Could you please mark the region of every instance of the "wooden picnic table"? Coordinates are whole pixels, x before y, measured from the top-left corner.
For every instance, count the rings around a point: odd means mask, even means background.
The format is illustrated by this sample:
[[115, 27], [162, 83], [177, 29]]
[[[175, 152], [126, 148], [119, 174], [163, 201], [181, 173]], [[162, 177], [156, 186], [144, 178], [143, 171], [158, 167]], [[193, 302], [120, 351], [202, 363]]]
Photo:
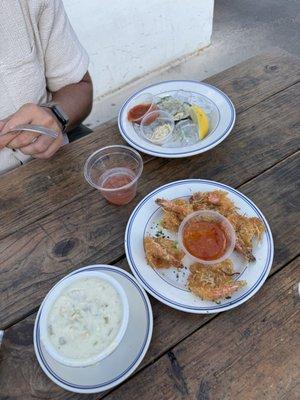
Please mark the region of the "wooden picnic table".
[[[144, 156], [144, 170], [139, 186], [138, 196], [128, 206], [118, 207], [106, 203], [99, 193], [86, 183], [83, 176], [83, 166], [87, 156], [97, 149], [109, 144], [123, 143], [115, 120], [99, 127], [91, 134], [65, 147], [52, 159], [46, 162], [34, 161], [0, 177], [0, 199], [1, 215], [0, 238], [1, 257], [0, 274], [0, 329], [5, 330], [0, 356], [0, 399], [119, 399], [123, 400], [188, 399], [210, 400], [227, 399], [299, 399], [299, 338], [296, 325], [298, 295], [296, 285], [299, 280], [299, 227], [297, 173], [299, 178], [300, 82], [300, 60], [280, 50], [276, 50], [250, 59], [206, 80], [229, 95], [236, 107], [237, 119], [233, 131], [225, 141], [211, 151], [190, 158], [169, 160]], [[84, 396], [64, 391], [49, 380], [38, 365], [33, 348], [33, 325], [39, 305], [53, 284], [69, 272], [82, 266], [98, 263], [117, 265], [129, 271], [124, 252], [123, 238], [127, 221], [135, 205], [150, 191], [168, 182], [186, 178], [204, 178], [223, 182], [236, 188], [251, 198], [264, 213], [270, 224], [275, 240], [275, 257], [270, 275], [261, 290], [250, 300], [236, 309], [213, 315], [195, 315], [182, 313], [166, 306], [151, 298], [154, 316], [154, 331], [149, 351], [139, 368], [127, 381], [109, 392]]]

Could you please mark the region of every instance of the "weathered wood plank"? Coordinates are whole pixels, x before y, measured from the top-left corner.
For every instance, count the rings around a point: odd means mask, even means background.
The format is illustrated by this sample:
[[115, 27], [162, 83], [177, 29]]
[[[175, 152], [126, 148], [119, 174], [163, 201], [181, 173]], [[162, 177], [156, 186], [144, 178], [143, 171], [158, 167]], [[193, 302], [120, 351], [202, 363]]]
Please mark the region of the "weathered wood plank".
[[[299, 141], [297, 135], [297, 125], [299, 120], [298, 111], [300, 104], [300, 92], [298, 87], [294, 86], [285, 92], [281, 93], [251, 109], [241, 116], [235, 132], [227, 141], [217, 148], [208, 153], [184, 160], [169, 160], [155, 159], [147, 164], [140, 183], [139, 196], [130, 204], [125, 207], [120, 208], [109, 205], [101, 197], [97, 191], [93, 191], [80, 200], [70, 203], [40, 221], [41, 225], [53, 239], [57, 243], [63, 244], [68, 239], [73, 243], [73, 254], [69, 255], [75, 264], [100, 253], [106, 261], [109, 254], [114, 260], [123, 254], [122, 241], [126, 223], [134, 204], [151, 190], [171, 180], [182, 179], [189, 177], [199, 177], [222, 181], [233, 186], [237, 186], [257, 175], [294, 151], [299, 147]], [[281, 113], [287, 117], [281, 118]], [[279, 134], [274, 134], [275, 129]]]
[[[298, 132], [300, 99], [300, 83], [249, 110], [242, 115], [235, 131], [222, 145], [208, 153], [191, 158], [180, 160], [171, 160], [155, 159], [146, 164], [140, 184], [138, 197], [130, 204], [121, 208], [109, 205], [102, 199], [98, 192], [94, 191], [78, 201], [72, 202], [39, 222], [56, 243], [63, 243], [68, 240], [74, 243], [73, 249], [69, 252], [68, 257], [76, 265], [86, 259], [91, 259], [96, 255], [102, 256], [106, 260], [119, 258], [123, 253], [123, 237], [127, 221], [133, 207], [145, 194], [163, 184], [177, 179], [194, 178], [205, 178], [224, 182], [235, 187], [252, 178], [295, 151], [299, 148]], [[285, 114], [286, 118], [280, 116]]]
[[[97, 191], [92, 191], [86, 196], [63, 207], [38, 222], [45, 233], [44, 238], [50, 237], [54, 244], [48, 248], [45, 241], [33, 252], [29, 252], [26, 247], [17, 251], [12, 250], [0, 270], [0, 279], [3, 275], [11, 284], [7, 286], [0, 282], [0, 326], [4, 326], [23, 316], [20, 312], [20, 298], [27, 296], [22, 304], [27, 304], [29, 310], [36, 306], [51, 285], [46, 271], [41, 269], [39, 276], [31, 273], [20, 259], [44, 257], [48, 258], [49, 272], [54, 280], [55, 270], [59, 276], [62, 270], [55, 265], [61, 261], [66, 261], [70, 263], [66, 271], [87, 262], [97, 256], [101, 258], [102, 262], [110, 263], [124, 254], [123, 241], [125, 226], [133, 206], [140, 198], [156, 187], [171, 180], [198, 177], [219, 180], [236, 187], [255, 176], [292, 152], [299, 146], [297, 129], [300, 98], [298, 84], [248, 110], [241, 116], [236, 132], [221, 146], [208, 153], [195, 157], [178, 161], [157, 159], [147, 163], [141, 182], [138, 196], [133, 203], [121, 208], [112, 206], [105, 202]], [[262, 204], [268, 211], [267, 203], [272, 205], [273, 193], [278, 193], [281, 203], [285, 199], [279, 195], [289, 188], [290, 192], [285, 196], [293, 196], [293, 170], [286, 166], [289, 172], [287, 177], [283, 179], [281, 187], [276, 184], [277, 176], [270, 187], [271, 194], [262, 187], [259, 198], [268, 193]], [[28, 286], [22, 293], [17, 282], [25, 267]], [[23, 234], [22, 230], [2, 240], [2, 244], [5, 248]], [[11, 296], [7, 307], [7, 291], [16, 294]], [[35, 290], [35, 285], [38, 281], [40, 290]], [[295, 159], [290, 168], [296, 168]], [[283, 204], [283, 209], [289, 205]]]
[[[5, 399], [30, 399], [34, 398], [45, 399], [81, 399], [80, 395], [72, 394], [60, 389], [47, 378], [39, 367], [35, 357], [32, 342], [32, 333], [35, 316], [35, 313], [10, 328], [5, 332], [3, 345], [0, 355], [0, 385]], [[137, 378], [133, 377], [132, 386], [136, 388], [136, 382], [141, 381], [148, 385], [154, 367], [154, 374], [166, 375], [164, 368], [171, 361], [174, 369], [176, 365], [176, 361], [173, 355], [177, 349], [169, 351], [169, 349], [213, 317], [189, 315], [172, 310], [152, 299], [154, 316], [154, 332], [152, 342], [148, 353], [141, 367], [148, 367], [141, 372], [137, 374]], [[244, 305], [239, 308], [226, 313], [227, 319], [234, 319], [235, 331], [242, 332], [244, 337], [256, 334], [255, 318], [257, 318], [257, 323], [274, 324], [260, 314], [261, 309], [258, 296], [263, 299], [264, 305], [272, 305], [267, 296], [278, 296], [279, 292], [277, 286], [268, 282], [249, 304], [253, 304], [251, 309], [256, 307], [259, 311], [259, 315], [243, 311], [250, 305]], [[123, 390], [127, 391], [131, 384], [131, 379], [117, 390], [114, 398], [123, 400]], [[200, 353], [198, 341], [187, 350], [191, 353], [190, 348], [199, 355], [199, 363], [202, 359], [211, 360]], [[233, 362], [222, 360], [226, 363], [224, 369], [216, 369], [218, 376], [230, 369]], [[88, 399], [101, 399], [105, 394], [85, 396]], [[167, 350], [169, 356], [164, 356], [155, 363], [150, 364]], [[251, 331], [244, 327], [240, 327], [240, 323], [245, 324], [246, 320], [251, 327]], [[199, 330], [207, 330], [207, 326], [213, 325], [217, 322], [214, 320]], [[285, 267], [289, 272], [285, 275], [291, 278], [290, 267]], [[189, 370], [189, 374], [185, 375], [188, 379], [194, 375]], [[216, 357], [222, 346], [216, 347]], [[151, 384], [149, 397], [141, 397], [152, 399]], [[18, 385], [13, 385], [12, 381], [18, 381]], [[201, 390], [205, 392], [205, 388], [201, 383]], [[223, 322], [219, 325], [222, 332]], [[214, 327], [210, 332], [218, 331]], [[252, 337], [252, 341], [256, 341], [256, 337]], [[225, 313], [220, 317], [225, 319]], [[138, 395], [142, 395], [138, 388]], [[124, 395], [124, 399], [131, 398]], [[250, 320], [252, 315], [255, 321]], [[129, 389], [128, 396], [132, 395]], [[231, 341], [227, 337], [226, 342]], [[186, 397], [195, 399], [198, 397]], [[205, 370], [204, 376], [208, 375]], [[201, 338], [199, 345], [203, 342]], [[145, 393], [149, 392], [147, 387]], [[198, 335], [199, 331], [193, 334]], [[236, 342], [233, 336], [232, 341]], [[285, 304], [281, 310], [285, 309]], [[185, 341], [179, 345], [184, 345]], [[134, 399], [139, 397], [132, 397]]]
[[[64, 391], [59, 387], [53, 384], [46, 376], [40, 367], [36, 359], [33, 348], [33, 329], [35, 313], [18, 324], [14, 326], [19, 329], [11, 329], [5, 332], [0, 354], [0, 398], [7, 400], [52, 399], [60, 400], [75, 399], [80, 400], [83, 396]], [[86, 396], [88, 400], [96, 399], [97, 395]]]
[[[0, 399], [2, 393], [9, 399], [32, 399], [30, 398], [66, 400], [64, 399], [82, 399], [82, 395], [77, 395], [69, 393], [59, 388], [48, 379], [40, 368], [37, 362], [34, 354], [32, 333], [36, 312], [34, 314], [26, 318], [5, 331], [4, 339], [0, 354]], [[166, 349], [166, 345], [165, 341], [167, 329], [174, 329], [174, 335], [170, 334], [169, 345], [177, 343], [177, 336], [186, 335], [193, 332], [196, 326], [199, 327], [208, 320], [212, 316], [206, 316], [186, 315], [161, 304], [151, 298], [153, 309], [155, 329], [153, 333], [151, 352], [144, 362], [147, 364], [159, 354], [162, 354]], [[129, 270], [126, 260], [116, 263], [123, 268]], [[99, 394], [88, 396], [87, 399], [94, 399], [99, 398]], [[17, 379], [19, 381], [17, 386], [11, 383]], [[161, 332], [165, 332], [161, 338]]]
[[[299, 81], [300, 77], [299, 70], [299, 58], [275, 47], [269, 52], [264, 53], [251, 58], [239, 64], [239, 75], [235, 74], [234, 67], [230, 68], [215, 75], [209, 78], [209, 83], [214, 85], [225, 91], [228, 96], [234, 97], [236, 108], [238, 113], [247, 109], [289, 86]], [[284, 84], [283, 77], [286, 81]]]
[[[0, 202], [2, 213], [2, 221], [0, 229], [0, 237], [3, 237], [39, 219], [73, 200], [81, 198], [92, 190], [85, 182], [82, 175], [82, 169], [85, 159], [96, 149], [112, 143], [122, 143], [116, 123], [114, 122], [105, 124], [90, 135], [65, 147], [52, 159], [48, 161], [35, 161], [0, 177]], [[207, 80], [207, 82], [217, 85], [228, 94], [236, 105], [239, 113], [279, 91], [292, 85], [299, 80], [300, 68], [299, 59], [283, 52], [277, 52], [255, 57]]]
[[[297, 192], [296, 174], [300, 167], [300, 161], [296, 154], [287, 160], [249, 182], [239, 187], [240, 191], [250, 197], [263, 212], [270, 224], [274, 238], [275, 256], [270, 275], [274, 274], [279, 269], [293, 259], [298, 256], [299, 252], [300, 223], [296, 220], [300, 204], [299, 203]], [[152, 299], [152, 302], [154, 314], [155, 328], [153, 335], [153, 344], [150, 348], [145, 358], [143, 365], [151, 363], [161, 354], [169, 348], [171, 343], [178, 342], [201, 326], [212, 316], [198, 316], [188, 315], [169, 308]], [[100, 262], [102, 258], [95, 258], [92, 262]], [[281, 188], [280, 190], [272, 189], [277, 186]], [[128, 269], [127, 262], [124, 268]]]
[[[299, 223], [296, 217], [297, 211], [295, 206], [297, 198], [294, 183], [295, 174], [299, 164], [297, 155], [294, 155], [241, 187], [241, 191], [255, 200], [269, 219], [275, 240], [276, 251], [274, 264], [271, 273], [272, 274], [297, 255], [299, 250], [296, 241], [299, 236]], [[18, 344], [19, 337], [22, 333], [32, 331], [34, 319], [34, 314], [10, 328], [5, 333], [5, 345], [2, 351], [2, 370], [8, 370], [7, 375], [0, 374], [0, 388], [2, 383], [1, 377], [5, 383], [8, 375], [16, 376], [18, 370], [18, 382], [20, 379], [23, 394], [28, 394], [28, 398], [38, 395], [40, 399], [49, 398], [65, 399], [72, 398], [76, 399], [79, 397], [71, 397], [65, 392], [58, 389], [55, 385], [51, 385], [47, 379], [39, 369], [34, 358], [32, 343], [28, 341], [26, 345]], [[204, 316], [188, 315], [168, 308], [152, 299], [154, 318], [154, 330], [152, 343], [143, 363], [142, 366], [147, 366], [173, 346], [207, 322], [213, 316]], [[8, 398], [16, 399], [20, 398], [18, 389], [7, 383], [5, 387]], [[98, 256], [93, 259], [93, 263], [102, 262], [102, 257]], [[283, 190], [270, 191], [276, 185]], [[117, 263], [128, 270], [128, 266], [124, 263]], [[27, 370], [31, 370], [34, 376], [28, 374]], [[274, 193], [274, 197], [269, 196], [270, 192]], [[17, 358], [17, 354], [22, 354], [22, 357]], [[288, 230], [282, 228], [284, 223]], [[35, 298], [32, 304], [37, 304]], [[242, 321], [248, 319], [239, 317]], [[46, 388], [44, 394], [41, 388]], [[33, 363], [32, 368], [27, 367]], [[26, 373], [22, 372], [25, 367]], [[36, 392], [37, 387], [40, 391]]]
[[[33, 302], [29, 308], [26, 293], [36, 293], [43, 292], [45, 287], [49, 287], [57, 277], [65, 273], [66, 270], [70, 270], [73, 266], [68, 259], [56, 258], [52, 251], [55, 244], [51, 238], [38, 225], [34, 224], [16, 233], [7, 240], [2, 240], [1, 245], [0, 287], [1, 292], [0, 309], [0, 330], [5, 324], [5, 317], [6, 311], [15, 309], [17, 297], [19, 300], [19, 315], [27, 315], [29, 311], [35, 308], [40, 303], [34, 304]], [[12, 258], [15, 260], [11, 263]]]
[[278, 265], [282, 266], [298, 255], [299, 251], [300, 224], [297, 217], [299, 213], [300, 204], [299, 199], [299, 181], [300, 159], [300, 153], [298, 152], [272, 168], [263, 174], [241, 186], [239, 190], [251, 198], [262, 211], [270, 224], [274, 239], [275, 255], [275, 261], [273, 267], [276, 269]]
[[219, 315], [170, 351], [156, 362], [136, 375], [104, 398], [108, 400], [162, 399], [166, 400], [209, 399], [245, 399], [249, 400], [264, 399], [269, 400], [299, 398], [300, 362], [299, 339], [299, 299], [296, 287], [299, 279], [299, 269], [300, 264], [298, 259], [270, 278], [260, 292], [245, 304], [238, 308]]
[[98, 148], [114, 143], [119, 144], [123, 142], [118, 132], [117, 126], [113, 124], [96, 131], [89, 135], [62, 148], [53, 159], [43, 162], [39, 160], [35, 160], [8, 173], [0, 177], [0, 196], [1, 216], [3, 220], [3, 224], [0, 228], [0, 236], [1, 238], [34, 221], [67, 203], [72, 199], [76, 199], [93, 190], [85, 181], [83, 174], [83, 166], [86, 159], [90, 154]]

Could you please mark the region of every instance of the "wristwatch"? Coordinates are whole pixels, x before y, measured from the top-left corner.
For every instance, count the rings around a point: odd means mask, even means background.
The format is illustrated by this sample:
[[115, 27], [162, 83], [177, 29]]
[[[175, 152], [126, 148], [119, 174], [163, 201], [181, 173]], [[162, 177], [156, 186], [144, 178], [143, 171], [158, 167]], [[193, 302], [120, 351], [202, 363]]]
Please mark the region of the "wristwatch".
[[51, 109], [51, 110], [61, 125], [62, 127], [62, 132], [64, 133], [66, 130], [69, 122], [69, 118], [67, 115], [57, 103], [53, 102], [50, 102], [42, 104], [41, 103], [40, 107], [45, 107]]

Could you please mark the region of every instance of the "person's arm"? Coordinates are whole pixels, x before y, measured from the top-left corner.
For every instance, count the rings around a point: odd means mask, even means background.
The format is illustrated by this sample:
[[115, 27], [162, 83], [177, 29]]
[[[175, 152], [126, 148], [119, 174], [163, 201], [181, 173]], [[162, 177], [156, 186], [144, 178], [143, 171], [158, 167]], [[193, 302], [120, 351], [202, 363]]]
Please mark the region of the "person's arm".
[[93, 89], [91, 78], [88, 72], [87, 72], [79, 83], [75, 84], [71, 84], [64, 87], [53, 93], [52, 94], [52, 100], [60, 106], [70, 119], [67, 131], [71, 130], [77, 126], [88, 116], [92, 109]]
[[[57, 102], [70, 119], [69, 130], [80, 123], [90, 112], [92, 104], [92, 83], [88, 71], [88, 55], [78, 40], [71, 26], [66, 14], [61, 0], [45, 0], [39, 20], [39, 32], [44, 58], [46, 83], [48, 91], [52, 94], [52, 101]], [[58, 150], [63, 142], [63, 137], [60, 124], [50, 109], [34, 104], [25, 104], [13, 115], [0, 122], [0, 133], [4, 133], [21, 124], [38, 124], [54, 130], [60, 134], [56, 140], [41, 136], [33, 143], [37, 135], [33, 133], [10, 134], [0, 137], [0, 149], [4, 147], [18, 148], [25, 154], [33, 155], [38, 158], [49, 158]]]
[[[0, 121], [0, 128], [2, 135], [17, 126], [23, 124], [32, 124], [41, 125], [57, 132], [59, 137], [54, 140], [45, 136], [40, 136], [34, 141], [38, 134], [28, 132], [17, 134], [14, 133], [0, 136], [0, 148], [7, 147], [15, 149], [19, 149], [25, 154], [32, 155], [37, 158], [49, 158], [60, 148], [63, 142], [62, 127], [50, 109], [42, 107], [38, 105], [29, 103], [21, 107], [16, 113], [9, 117], [4, 121]], [[68, 129], [72, 129], [85, 119], [91, 110], [92, 104], [92, 82], [88, 71], [81, 81], [75, 84], [71, 84], [64, 87], [53, 93], [52, 100], [58, 104], [68, 116], [70, 120]]]

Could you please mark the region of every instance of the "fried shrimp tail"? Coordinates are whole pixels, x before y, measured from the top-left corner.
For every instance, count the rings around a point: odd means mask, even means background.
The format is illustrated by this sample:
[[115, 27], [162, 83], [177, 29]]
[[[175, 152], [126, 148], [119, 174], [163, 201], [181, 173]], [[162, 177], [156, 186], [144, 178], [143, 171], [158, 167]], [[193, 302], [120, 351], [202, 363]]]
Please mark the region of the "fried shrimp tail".
[[228, 219], [231, 223], [235, 230], [236, 234], [236, 243], [235, 250], [244, 257], [247, 261], [252, 262], [256, 260], [253, 254], [253, 244], [254, 240], [261, 241], [264, 230], [264, 226], [263, 222], [259, 219], [255, 217], [247, 217], [236, 212], [234, 212], [227, 216]]
[[226, 260], [221, 263], [209, 267], [202, 264], [193, 264], [190, 268], [190, 274], [188, 280], [188, 286], [191, 292], [203, 299], [203, 300], [216, 301], [229, 297], [235, 292], [247, 284], [245, 281], [234, 281], [233, 277], [237, 274], [234, 271], [232, 262], [230, 260]]
[[162, 225], [164, 228], [174, 232], [178, 231], [179, 226], [185, 217], [193, 211], [192, 207], [189, 202], [183, 199], [168, 200], [164, 199], [156, 199], [156, 203], [162, 207], [164, 211], [164, 213], [162, 221]]
[[236, 209], [236, 208], [232, 200], [229, 199], [227, 193], [221, 190], [215, 190], [210, 192], [197, 192], [192, 195], [190, 199], [190, 202], [192, 206], [194, 211], [205, 210], [213, 210], [218, 212], [225, 216], [226, 216], [230, 213]]
[[256, 259], [252, 252], [252, 245], [251, 248], [247, 247], [241, 238], [237, 237], [235, 247], [235, 251], [245, 258], [248, 262], [255, 262], [256, 260]]
[[184, 254], [177, 246], [175, 242], [169, 239], [163, 238], [156, 238], [148, 236], [144, 238], [144, 246], [145, 250], [146, 258], [150, 266], [154, 268], [167, 268], [171, 267], [182, 268], [182, 261]]
[[212, 288], [208, 291], [206, 295], [208, 295], [208, 300], [217, 300], [225, 298], [230, 296], [244, 285], [241, 280], [236, 282], [227, 284], [223, 286], [216, 288]]

